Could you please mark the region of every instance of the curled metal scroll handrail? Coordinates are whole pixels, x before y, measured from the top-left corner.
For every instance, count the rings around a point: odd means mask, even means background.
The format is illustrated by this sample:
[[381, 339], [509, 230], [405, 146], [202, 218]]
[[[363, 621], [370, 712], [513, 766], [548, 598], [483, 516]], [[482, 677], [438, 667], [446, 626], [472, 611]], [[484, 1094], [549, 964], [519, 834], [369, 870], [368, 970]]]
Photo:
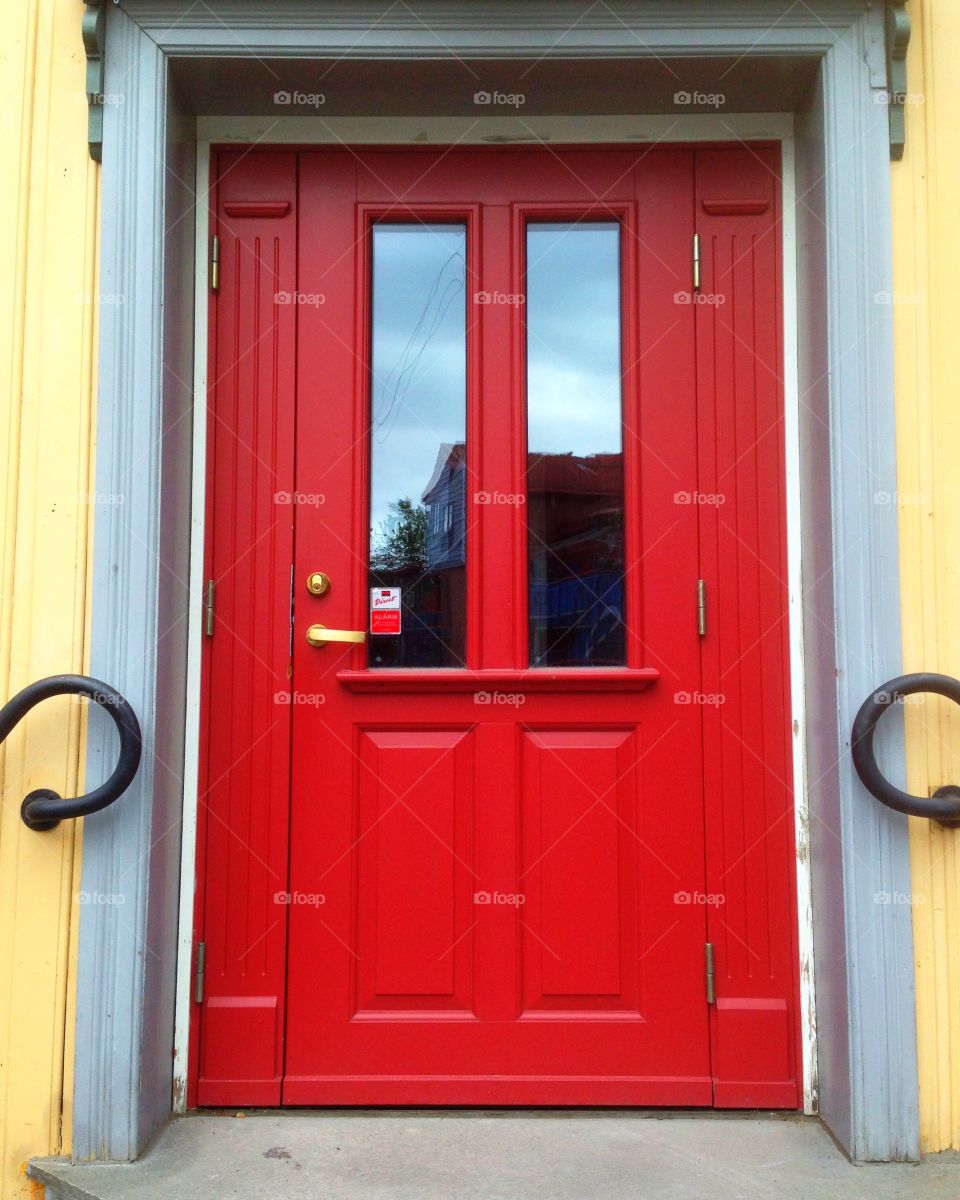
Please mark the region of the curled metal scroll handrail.
[[898, 788], [885, 778], [876, 761], [874, 745], [876, 727], [885, 710], [906, 696], [922, 693], [931, 693], [943, 696], [960, 705], [960, 680], [949, 676], [930, 673], [916, 673], [893, 678], [867, 697], [857, 714], [852, 729], [851, 753], [858, 776], [868, 791], [879, 801], [894, 810], [909, 815], [928, 818], [950, 828], [960, 827], [960, 787], [953, 785], [940, 786], [930, 797], [915, 796]]
[[30, 829], [40, 831], [52, 829], [63, 819], [89, 815], [107, 807], [122, 795], [136, 775], [142, 754], [142, 736], [138, 720], [129, 702], [114, 688], [93, 678], [77, 675], [58, 675], [36, 681], [23, 689], [0, 709], [0, 743], [4, 740], [26, 714], [44, 700], [61, 695], [83, 695], [102, 706], [115, 722], [120, 740], [120, 752], [116, 768], [105, 782], [87, 794], [74, 798], [63, 798], [53, 790], [44, 788], [31, 791], [24, 799], [21, 806], [21, 818]]

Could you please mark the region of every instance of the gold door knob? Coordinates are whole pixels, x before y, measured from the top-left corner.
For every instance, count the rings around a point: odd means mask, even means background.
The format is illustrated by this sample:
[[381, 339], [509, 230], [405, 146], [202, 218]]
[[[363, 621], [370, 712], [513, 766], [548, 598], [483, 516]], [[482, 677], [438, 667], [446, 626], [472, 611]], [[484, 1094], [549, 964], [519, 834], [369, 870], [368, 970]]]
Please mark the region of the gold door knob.
[[328, 575], [322, 572], [313, 572], [307, 578], [306, 585], [307, 589], [312, 595], [321, 596], [325, 594], [329, 589], [331, 585]]
[[329, 642], [352, 643], [363, 643], [366, 638], [366, 632], [357, 630], [329, 629], [321, 624], [315, 624], [308, 627], [305, 637], [309, 645], [316, 647], [323, 647]]

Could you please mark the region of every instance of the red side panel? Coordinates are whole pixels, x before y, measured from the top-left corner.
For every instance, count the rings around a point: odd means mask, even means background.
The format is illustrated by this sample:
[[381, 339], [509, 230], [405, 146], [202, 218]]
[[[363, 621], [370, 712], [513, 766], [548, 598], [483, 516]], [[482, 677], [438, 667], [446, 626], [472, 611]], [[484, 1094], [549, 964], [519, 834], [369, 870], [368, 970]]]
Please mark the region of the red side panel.
[[206, 944], [205, 998], [200, 1019], [199, 1104], [278, 1104], [283, 1061], [290, 716], [290, 569], [293, 546], [293, 443], [295, 391], [296, 155], [246, 152], [220, 155], [217, 219], [221, 263], [219, 292], [210, 292], [214, 330], [209, 409], [210, 468], [216, 483], [208, 547], [208, 577], [214, 579], [215, 617], [213, 636], [205, 640], [205, 694], [210, 739], [200, 793], [200, 815], [205, 839], [206, 873], [200, 937]]
[[707, 588], [707, 632], [702, 644], [709, 930], [715, 948], [717, 1001], [711, 1017], [716, 1106], [721, 1107], [793, 1107], [800, 1103], [796, 960], [793, 811], [790, 740], [781, 315], [782, 304], [779, 204], [779, 154], [771, 149], [727, 148], [697, 152], [696, 197], [703, 270], [697, 314], [702, 574]]

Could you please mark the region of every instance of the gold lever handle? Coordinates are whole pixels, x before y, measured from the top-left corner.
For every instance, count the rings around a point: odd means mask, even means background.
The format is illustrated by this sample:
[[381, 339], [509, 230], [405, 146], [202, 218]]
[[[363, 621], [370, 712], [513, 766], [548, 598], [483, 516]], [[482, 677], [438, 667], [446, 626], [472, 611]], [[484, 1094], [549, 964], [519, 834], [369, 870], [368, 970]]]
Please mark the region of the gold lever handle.
[[306, 640], [313, 647], [324, 647], [328, 642], [351, 643], [363, 643], [366, 638], [366, 631], [354, 630], [330, 629], [321, 624], [315, 624], [308, 627], [306, 631]]

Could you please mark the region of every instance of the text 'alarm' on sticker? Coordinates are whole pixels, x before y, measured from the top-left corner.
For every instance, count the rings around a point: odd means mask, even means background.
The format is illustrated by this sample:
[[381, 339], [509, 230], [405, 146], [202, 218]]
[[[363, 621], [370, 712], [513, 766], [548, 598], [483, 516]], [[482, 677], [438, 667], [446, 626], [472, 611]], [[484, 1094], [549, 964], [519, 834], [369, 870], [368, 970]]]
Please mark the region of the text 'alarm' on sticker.
[[398, 636], [401, 632], [401, 589], [398, 587], [370, 588], [370, 635]]

